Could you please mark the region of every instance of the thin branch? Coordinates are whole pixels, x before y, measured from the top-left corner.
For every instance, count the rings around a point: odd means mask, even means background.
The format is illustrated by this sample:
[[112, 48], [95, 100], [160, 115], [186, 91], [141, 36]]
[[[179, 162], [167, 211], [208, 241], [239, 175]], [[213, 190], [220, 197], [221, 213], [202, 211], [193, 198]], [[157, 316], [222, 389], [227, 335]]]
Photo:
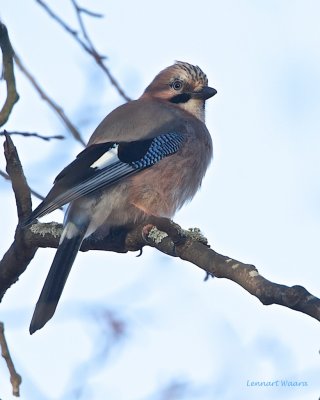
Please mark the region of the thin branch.
[[5, 359], [10, 375], [10, 380], [12, 387], [12, 392], [14, 396], [19, 397], [20, 395], [20, 387], [22, 380], [21, 375], [19, 375], [16, 371], [15, 367], [10, 354], [7, 342], [5, 337], [4, 330], [4, 326], [3, 322], [0, 322], [0, 344], [2, 357]]
[[[23, 132], [13, 131], [6, 131], [7, 134], [11, 136], [13, 135], [17, 135], [25, 137], [34, 137], [39, 138], [45, 141], [50, 141], [51, 139], [55, 139], [62, 140], [66, 138], [62, 135], [55, 135], [47, 136], [36, 133]], [[4, 132], [0, 132], [0, 136], [4, 136], [5, 134]]]
[[[52, 19], [54, 19], [60, 25], [69, 33], [74, 36], [77, 37], [78, 33], [77, 31], [73, 29], [66, 23], [56, 14], [51, 10], [51, 9], [44, 1], [40, 0], [36, 0], [37, 3], [44, 8], [44, 9]], [[80, 40], [82, 39], [77, 39], [83, 47], [84, 46], [86, 45]]]
[[[104, 71], [108, 78], [110, 82], [115, 88], [123, 99], [129, 102], [131, 99], [120, 86], [119, 84], [111, 73], [108, 67], [104, 64], [104, 60], [106, 57], [98, 53], [93, 46], [91, 40], [88, 41], [84, 33], [86, 30], [81, 28], [83, 22], [79, 13], [84, 12], [82, 8], [76, 5], [76, 12], [78, 16], [78, 21], [82, 20], [81, 21], [80, 26], [84, 35], [85, 41], [79, 37], [79, 32], [72, 28], [55, 13], [52, 10], [43, 0], [35, 0], [39, 5], [43, 7], [50, 17], [53, 19], [70, 34], [71, 34], [78, 43], [87, 53], [91, 55], [99, 67]], [[88, 14], [88, 10], [84, 11]]]
[[21, 71], [27, 78], [44, 101], [46, 101], [50, 106], [58, 115], [76, 140], [79, 141], [83, 146], [85, 143], [76, 127], [72, 123], [66, 115], [61, 107], [50, 98], [41, 87], [35, 78], [25, 66], [15, 52], [14, 59], [15, 61]]
[[14, 66], [13, 62], [14, 52], [11, 44], [6, 26], [0, 21], [0, 45], [2, 53], [3, 71], [3, 77], [6, 82], [7, 94], [5, 102], [0, 112], [0, 126], [4, 125], [7, 121], [15, 104], [19, 100], [19, 96], [16, 89], [15, 79], [14, 72]]
[[81, 12], [88, 15], [88, 16], [96, 18], [103, 18], [104, 16], [103, 14], [94, 12], [85, 8], [78, 6], [77, 7], [79, 10]]
[[75, 10], [78, 22], [83, 36], [86, 41], [87, 42], [91, 52], [97, 56], [99, 56], [99, 55], [94, 46], [93, 43], [90, 38], [87, 31], [81, 14], [84, 12], [84, 13], [88, 14], [88, 10], [84, 11], [77, 3], [75, 0], [71, 0], [72, 3]]

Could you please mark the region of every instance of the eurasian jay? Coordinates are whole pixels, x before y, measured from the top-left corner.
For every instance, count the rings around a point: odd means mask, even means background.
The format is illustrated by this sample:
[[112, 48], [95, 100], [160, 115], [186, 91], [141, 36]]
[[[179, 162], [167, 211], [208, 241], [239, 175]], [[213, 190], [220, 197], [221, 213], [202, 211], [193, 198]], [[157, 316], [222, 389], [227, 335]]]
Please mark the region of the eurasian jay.
[[53, 187], [44, 200], [32, 213], [24, 225], [29, 225], [36, 219], [68, 203], [63, 230], [58, 248], [35, 309], [30, 326], [30, 334], [42, 328], [53, 316], [75, 258], [83, 240], [95, 232], [103, 231], [106, 236], [111, 227], [125, 226], [131, 223], [140, 223], [152, 216], [172, 218], [176, 211], [197, 192], [213, 155], [211, 138], [205, 124], [205, 101], [216, 94], [216, 90], [208, 86], [207, 77], [199, 67], [183, 62], [177, 62], [157, 75], [138, 100], [131, 101], [115, 109], [101, 122], [92, 135], [86, 148], [56, 177]]

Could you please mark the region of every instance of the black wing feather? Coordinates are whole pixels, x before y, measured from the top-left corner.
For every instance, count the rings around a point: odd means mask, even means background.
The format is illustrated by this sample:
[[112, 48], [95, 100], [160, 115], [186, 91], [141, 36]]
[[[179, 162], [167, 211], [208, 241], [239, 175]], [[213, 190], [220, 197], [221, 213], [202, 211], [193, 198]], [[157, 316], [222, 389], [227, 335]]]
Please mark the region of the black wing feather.
[[56, 183], [64, 178], [67, 178], [71, 185], [72, 184], [72, 180], [77, 181], [83, 178], [83, 179], [93, 174], [94, 170], [92, 168], [90, 171], [90, 166], [104, 154], [110, 150], [115, 147], [115, 143], [107, 142], [108, 143], [94, 144], [88, 147], [79, 153], [74, 161], [72, 162], [59, 173], [53, 182]]

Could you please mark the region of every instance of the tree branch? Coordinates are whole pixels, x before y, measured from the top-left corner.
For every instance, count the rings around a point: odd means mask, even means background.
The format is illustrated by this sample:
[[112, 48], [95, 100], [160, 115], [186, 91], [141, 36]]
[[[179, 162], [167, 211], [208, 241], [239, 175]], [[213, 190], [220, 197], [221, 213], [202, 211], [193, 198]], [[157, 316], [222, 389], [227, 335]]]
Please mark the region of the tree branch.
[[[34, 256], [36, 252], [37, 248], [28, 245], [25, 241], [24, 235], [19, 226], [20, 222], [30, 215], [32, 209], [31, 196], [16, 149], [9, 135], [6, 135], [6, 140], [4, 144], [4, 151], [7, 163], [7, 171], [10, 178], [15, 196], [18, 216], [18, 225], [15, 234], [14, 241], [0, 262], [0, 274], [3, 285], [9, 287], [18, 280], [19, 276], [23, 273]], [[0, 291], [0, 299], [2, 298], [1, 289]]]
[[4, 125], [7, 121], [12, 110], [15, 104], [19, 100], [19, 96], [16, 89], [13, 60], [14, 52], [10, 42], [8, 32], [6, 27], [0, 20], [0, 45], [2, 53], [3, 71], [3, 77], [6, 82], [7, 94], [5, 102], [0, 112], [0, 126]]
[[[159, 220], [162, 230], [155, 228], [156, 219], [152, 217], [149, 233], [145, 234], [146, 224], [141, 224], [133, 227], [114, 230], [109, 236], [103, 239], [91, 238], [85, 239], [80, 251], [98, 250], [111, 251], [122, 253], [141, 250], [146, 245], [151, 246], [166, 254], [192, 263], [216, 278], [225, 278], [233, 281], [242, 287], [248, 292], [259, 299], [265, 305], [278, 304], [306, 314], [320, 321], [320, 299], [311, 294], [304, 288], [298, 285], [290, 287], [269, 281], [260, 274], [255, 266], [243, 263], [227, 256], [222, 255], [207, 246], [198, 230], [184, 230], [179, 226], [167, 220], [165, 225], [163, 218]], [[57, 248], [63, 225], [55, 223], [35, 223], [24, 234], [24, 242], [32, 248], [42, 247]], [[176, 242], [167, 234], [173, 230], [176, 230], [174, 237], [180, 237], [180, 241]], [[7, 288], [0, 284], [0, 293], [4, 293]], [[1, 280], [1, 272], [2, 262], [0, 262], [0, 282]]]
[[[256, 267], [220, 254], [209, 248], [207, 242], [198, 229], [184, 230], [178, 225], [165, 218], [151, 217], [142, 224], [115, 229], [106, 238], [90, 237], [83, 242], [81, 251], [96, 250], [111, 251], [123, 253], [130, 251], [142, 250], [145, 245], [149, 245], [170, 256], [177, 257], [190, 262], [202, 269], [212, 276], [219, 278], [225, 278], [233, 281], [260, 300], [264, 305], [277, 304], [306, 314], [320, 321], [320, 299], [311, 294], [304, 288], [298, 285], [290, 287], [272, 282], [260, 275]], [[21, 230], [18, 225], [14, 242], [0, 264], [0, 299], [10, 285], [15, 282], [28, 265], [36, 251], [40, 247], [57, 247], [62, 230], [62, 225], [55, 223], [44, 224], [37, 222], [27, 229]], [[13, 184], [18, 210], [22, 207], [20, 205], [26, 195], [24, 186], [22, 191], [18, 184]], [[15, 162], [15, 157], [11, 158], [6, 156], [8, 164]], [[17, 174], [13, 172], [12, 181], [18, 180]], [[9, 270], [10, 271], [10, 279], [4, 279]], [[18, 170], [24, 175], [20, 164]], [[11, 169], [8, 165], [8, 172], [12, 174]], [[30, 211], [29, 205], [25, 213]]]
[[20, 395], [20, 385], [22, 381], [21, 377], [16, 371], [11, 357], [7, 343], [4, 332], [4, 325], [1, 321], [0, 324], [0, 344], [2, 357], [5, 359], [10, 375], [10, 381], [12, 385], [12, 389], [13, 393], [14, 396], [19, 397]]

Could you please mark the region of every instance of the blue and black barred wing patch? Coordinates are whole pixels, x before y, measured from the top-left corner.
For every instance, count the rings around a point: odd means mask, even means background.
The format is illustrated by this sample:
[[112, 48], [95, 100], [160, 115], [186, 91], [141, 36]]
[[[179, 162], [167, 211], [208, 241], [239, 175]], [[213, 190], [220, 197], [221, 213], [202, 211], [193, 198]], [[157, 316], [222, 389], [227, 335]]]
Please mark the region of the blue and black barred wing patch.
[[141, 141], [122, 143], [119, 144], [118, 156], [121, 161], [130, 165], [136, 169], [143, 169], [151, 166], [168, 156], [177, 152], [181, 145], [184, 139], [183, 135], [178, 133], [170, 133], [158, 136], [152, 139]]
[[102, 188], [112, 185], [127, 176], [138, 172], [155, 164], [164, 158], [177, 152], [181, 146], [184, 140], [184, 136], [179, 133], [167, 133], [151, 139], [130, 142], [108, 143], [95, 144], [90, 146], [81, 152], [74, 161], [65, 168], [56, 178], [53, 187], [45, 199], [33, 212], [25, 223], [27, 225], [37, 218], [49, 213], [56, 209], [81, 197]]

